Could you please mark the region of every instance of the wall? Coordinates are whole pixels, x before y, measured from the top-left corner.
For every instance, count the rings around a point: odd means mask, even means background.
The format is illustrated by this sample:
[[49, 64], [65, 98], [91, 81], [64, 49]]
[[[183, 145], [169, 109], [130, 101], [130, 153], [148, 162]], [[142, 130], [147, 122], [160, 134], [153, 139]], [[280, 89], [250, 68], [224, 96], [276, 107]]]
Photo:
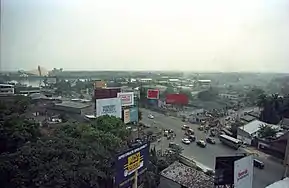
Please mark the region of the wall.
[[158, 187], [159, 188], [182, 188], [180, 187], [182, 186], [177, 183], [162, 176], [160, 178], [160, 183]]
[[238, 139], [249, 145], [251, 145], [252, 141], [252, 139], [251, 135], [246, 132], [243, 130], [239, 128], [238, 127], [237, 134], [237, 139]]

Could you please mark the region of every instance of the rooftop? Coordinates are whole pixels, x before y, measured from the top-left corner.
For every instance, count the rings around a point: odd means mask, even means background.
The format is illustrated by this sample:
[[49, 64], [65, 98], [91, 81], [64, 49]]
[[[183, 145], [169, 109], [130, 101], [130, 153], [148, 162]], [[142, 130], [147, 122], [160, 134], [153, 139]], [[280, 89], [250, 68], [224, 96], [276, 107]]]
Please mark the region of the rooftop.
[[72, 108], [76, 108], [80, 109], [85, 108], [91, 106], [90, 104], [81, 103], [77, 102], [68, 101], [64, 101], [61, 103], [56, 103], [55, 106], [68, 107]]
[[204, 188], [213, 187], [213, 178], [210, 177], [206, 175], [202, 172], [195, 169], [182, 164], [178, 162], [175, 162], [167, 168], [162, 171], [161, 175], [168, 179], [169, 179], [179, 184], [188, 188]]
[[250, 134], [256, 133], [260, 128], [261, 125], [269, 125], [273, 127], [271, 128], [279, 128], [279, 126], [275, 125], [271, 125], [261, 121], [257, 120], [254, 120], [249, 123], [239, 128]]

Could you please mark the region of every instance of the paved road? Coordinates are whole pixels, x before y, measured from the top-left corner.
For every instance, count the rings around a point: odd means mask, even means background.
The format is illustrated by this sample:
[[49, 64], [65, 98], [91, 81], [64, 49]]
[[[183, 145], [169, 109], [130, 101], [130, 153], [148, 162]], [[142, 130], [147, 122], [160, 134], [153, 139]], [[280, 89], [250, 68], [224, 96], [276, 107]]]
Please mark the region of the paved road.
[[[242, 151], [232, 149], [220, 143], [218, 139], [216, 139], [216, 145], [212, 145], [208, 144], [206, 148], [202, 148], [198, 147], [194, 142], [189, 145], [185, 145], [181, 143], [181, 139], [184, 138], [184, 133], [181, 129], [181, 127], [184, 123], [179, 118], [168, 116], [147, 110], [148, 109], [141, 109], [143, 113], [143, 118], [142, 122], [148, 124], [157, 126], [163, 129], [173, 129], [176, 134], [175, 143], [182, 145], [184, 149], [183, 153], [185, 156], [193, 158], [199, 162], [212, 169], [214, 169], [215, 161], [215, 156], [224, 156], [233, 155], [237, 153], [242, 153]], [[261, 156], [259, 159], [265, 163], [265, 169], [261, 170], [254, 168], [254, 175], [253, 188], [263, 188], [272, 183], [282, 178], [283, 168], [281, 164], [271, 160], [272, 159], [267, 159]], [[197, 139], [205, 139], [206, 137], [205, 133], [196, 129], [200, 125], [188, 124], [192, 128], [195, 130], [195, 134]], [[163, 138], [161, 143], [157, 143], [157, 148], [167, 149], [168, 145], [172, 140], [166, 140], [166, 138]], [[149, 119], [147, 114], [153, 114], [155, 119]]]

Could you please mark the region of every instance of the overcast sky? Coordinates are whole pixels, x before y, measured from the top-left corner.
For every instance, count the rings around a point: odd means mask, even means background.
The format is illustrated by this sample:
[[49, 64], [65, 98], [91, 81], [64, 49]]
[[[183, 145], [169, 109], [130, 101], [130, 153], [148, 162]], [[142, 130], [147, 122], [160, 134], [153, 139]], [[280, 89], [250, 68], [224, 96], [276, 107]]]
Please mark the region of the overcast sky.
[[62, 67], [66, 70], [178, 70], [203, 71], [228, 71], [289, 72], [289, 0], [283, 0], [140, 0], [5, 0], [1, 0], [1, 70], [35, 69], [39, 65], [49, 69]]

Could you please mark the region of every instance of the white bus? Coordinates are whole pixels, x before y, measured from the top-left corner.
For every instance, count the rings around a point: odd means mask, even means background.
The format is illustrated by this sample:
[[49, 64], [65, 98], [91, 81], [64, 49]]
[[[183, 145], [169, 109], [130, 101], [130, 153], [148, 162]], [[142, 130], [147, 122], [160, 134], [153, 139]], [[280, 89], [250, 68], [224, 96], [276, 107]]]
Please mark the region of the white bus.
[[241, 145], [243, 143], [239, 140], [230, 136], [223, 134], [224, 135], [220, 135], [219, 138], [222, 143], [233, 148], [237, 150]]
[[9, 84], [0, 84], [0, 95], [13, 95], [14, 93], [14, 86]]

